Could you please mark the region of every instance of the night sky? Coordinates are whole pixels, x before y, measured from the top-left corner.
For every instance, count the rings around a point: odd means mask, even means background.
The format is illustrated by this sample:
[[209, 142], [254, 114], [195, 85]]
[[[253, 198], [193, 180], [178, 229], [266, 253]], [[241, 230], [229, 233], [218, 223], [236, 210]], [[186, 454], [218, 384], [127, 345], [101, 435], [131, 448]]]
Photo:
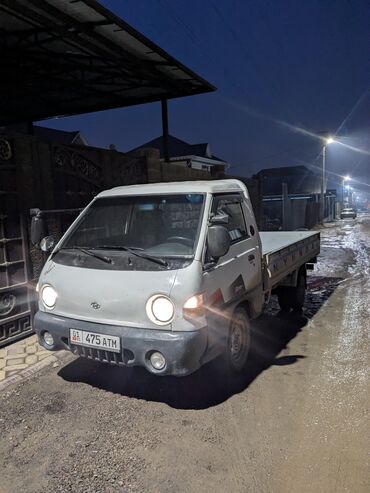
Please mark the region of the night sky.
[[[370, 68], [369, 59], [370, 37], [370, 2], [365, 0], [100, 0], [103, 4], [164, 49], [217, 87], [217, 92], [169, 101], [170, 134], [192, 143], [209, 142], [213, 153], [229, 162], [232, 173], [249, 176], [263, 168], [304, 164], [320, 166], [320, 140], [300, 130], [312, 133], [327, 131], [337, 135], [341, 142], [366, 152], [359, 152], [339, 144], [328, 147], [327, 160], [330, 176], [351, 174], [356, 180], [370, 184]], [[161, 134], [160, 103], [156, 103], [74, 117], [48, 120], [44, 125], [67, 130], [80, 130], [91, 145], [106, 147], [113, 142], [119, 150], [127, 151]]]

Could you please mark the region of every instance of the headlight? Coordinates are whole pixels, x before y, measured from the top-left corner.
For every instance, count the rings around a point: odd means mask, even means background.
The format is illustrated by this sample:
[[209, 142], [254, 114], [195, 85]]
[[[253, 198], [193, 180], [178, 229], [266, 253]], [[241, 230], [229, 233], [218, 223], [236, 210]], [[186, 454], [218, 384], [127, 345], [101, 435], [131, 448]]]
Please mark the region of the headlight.
[[172, 321], [174, 314], [174, 306], [171, 300], [167, 297], [163, 295], [153, 295], [147, 302], [146, 307], [146, 311], [148, 316], [151, 321], [159, 325], [164, 325], [168, 324]]
[[57, 296], [57, 294], [55, 290], [49, 285], [45, 285], [42, 287], [41, 294], [41, 298], [45, 306], [49, 309], [55, 308], [54, 307], [56, 302]]

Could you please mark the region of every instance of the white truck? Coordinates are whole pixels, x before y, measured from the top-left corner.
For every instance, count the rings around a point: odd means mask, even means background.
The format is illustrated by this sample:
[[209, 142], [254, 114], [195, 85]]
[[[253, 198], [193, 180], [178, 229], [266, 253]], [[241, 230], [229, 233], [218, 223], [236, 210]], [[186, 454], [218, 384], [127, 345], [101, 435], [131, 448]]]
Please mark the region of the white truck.
[[272, 292], [277, 293], [282, 310], [301, 309], [304, 303], [307, 266], [311, 267], [320, 251], [320, 234], [308, 231], [259, 233], [247, 189], [241, 181], [223, 180], [149, 184], [119, 187], [100, 193], [81, 213], [56, 245], [50, 236], [40, 240], [42, 250], [51, 252], [39, 278], [39, 309], [35, 316], [35, 328], [41, 345], [52, 351], [66, 349], [77, 355], [99, 361], [124, 366], [142, 366], [156, 375], [188, 375], [219, 355], [228, 373], [240, 372], [245, 365], [250, 347], [250, 321], [260, 315]]

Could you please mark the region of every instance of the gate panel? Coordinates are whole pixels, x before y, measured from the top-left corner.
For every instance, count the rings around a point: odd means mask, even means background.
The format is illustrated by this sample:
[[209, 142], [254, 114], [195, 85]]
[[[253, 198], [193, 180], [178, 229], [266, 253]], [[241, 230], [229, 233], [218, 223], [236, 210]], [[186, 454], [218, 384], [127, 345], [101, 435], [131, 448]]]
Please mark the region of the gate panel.
[[27, 230], [19, 206], [16, 173], [16, 165], [14, 164], [11, 144], [8, 140], [0, 139], [0, 346], [33, 331], [31, 321], [33, 304], [31, 298], [31, 291], [29, 281], [29, 264], [27, 236]]

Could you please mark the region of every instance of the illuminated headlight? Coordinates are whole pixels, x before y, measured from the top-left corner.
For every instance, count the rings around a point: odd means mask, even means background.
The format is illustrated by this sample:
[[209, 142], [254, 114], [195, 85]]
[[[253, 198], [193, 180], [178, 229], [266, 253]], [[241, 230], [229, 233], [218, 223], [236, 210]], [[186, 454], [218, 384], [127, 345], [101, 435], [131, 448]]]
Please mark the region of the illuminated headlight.
[[174, 306], [171, 300], [167, 297], [163, 295], [155, 295], [150, 298], [147, 302], [146, 307], [146, 311], [148, 316], [151, 321], [159, 325], [164, 325], [168, 324], [172, 321], [174, 314]]
[[54, 307], [56, 302], [57, 296], [57, 294], [55, 290], [49, 285], [44, 285], [42, 288], [41, 294], [41, 298], [44, 305], [49, 309], [55, 308]]

